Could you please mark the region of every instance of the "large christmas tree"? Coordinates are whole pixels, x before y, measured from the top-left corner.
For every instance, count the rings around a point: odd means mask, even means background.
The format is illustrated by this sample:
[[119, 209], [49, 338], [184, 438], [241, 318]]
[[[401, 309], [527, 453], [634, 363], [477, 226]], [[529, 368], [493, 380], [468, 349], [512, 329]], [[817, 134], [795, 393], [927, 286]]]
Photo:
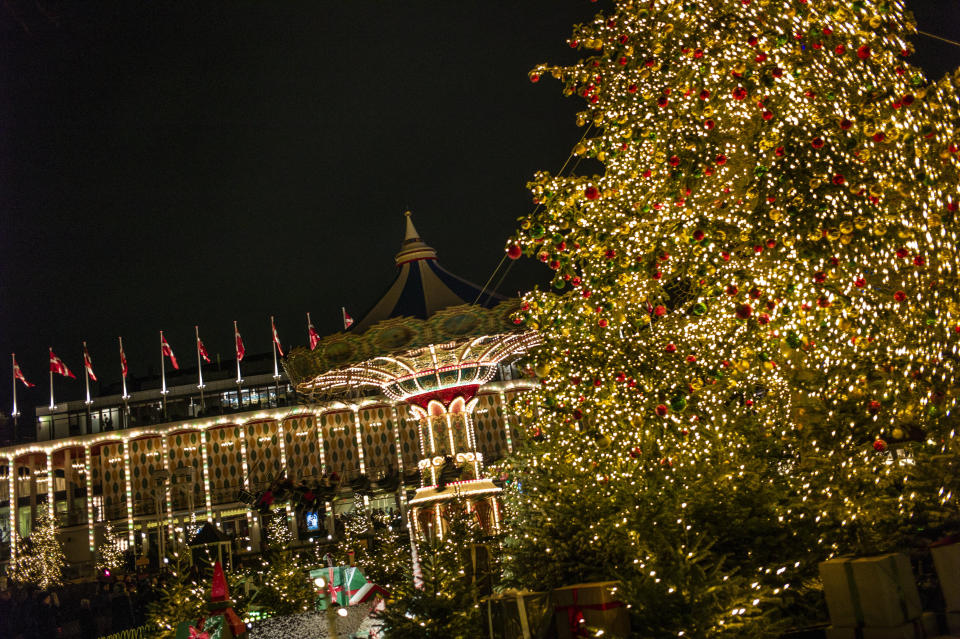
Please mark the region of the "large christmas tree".
[[531, 440], [505, 467], [514, 480], [507, 494], [511, 531], [506, 562], [510, 580], [534, 590], [606, 577], [623, 580], [635, 627], [647, 636], [705, 636], [724, 630], [756, 636], [770, 619], [761, 612], [797, 602], [786, 596], [830, 553], [890, 549], [917, 531], [916, 514], [942, 522], [945, 514], [934, 478], [919, 492], [903, 488], [929, 456], [950, 449], [957, 332], [956, 155], [950, 144], [957, 108], [943, 90], [928, 91], [923, 75], [908, 63], [914, 26], [902, 2], [803, 0], [624, 1], [575, 31], [568, 44], [587, 53], [575, 66], [535, 68], [531, 80], [551, 75], [587, 103], [578, 120], [588, 129], [573, 153], [603, 168], [597, 175], [537, 175], [531, 186], [537, 206], [507, 250], [511, 257], [534, 256], [555, 271], [552, 290], [529, 293], [517, 321], [540, 332], [545, 344], [531, 357], [543, 384], [520, 401]]

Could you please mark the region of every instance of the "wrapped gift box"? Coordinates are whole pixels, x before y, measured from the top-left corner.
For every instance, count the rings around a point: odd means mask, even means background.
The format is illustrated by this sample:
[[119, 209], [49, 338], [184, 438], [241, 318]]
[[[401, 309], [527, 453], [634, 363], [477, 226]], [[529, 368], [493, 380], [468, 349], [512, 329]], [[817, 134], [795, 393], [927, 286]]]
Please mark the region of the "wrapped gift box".
[[345, 607], [367, 600], [366, 598], [356, 599], [356, 595], [367, 586], [371, 587], [364, 590], [364, 595], [372, 588], [376, 589], [375, 594], [380, 593], [385, 597], [386, 591], [369, 583], [362, 571], [354, 566], [332, 566], [324, 568], [315, 569], [310, 571], [310, 578], [322, 577], [327, 583], [328, 593], [331, 584], [338, 606]]
[[606, 636], [624, 637], [628, 636], [630, 627], [628, 612], [624, 604], [616, 599], [616, 592], [619, 582], [611, 581], [579, 584], [552, 590], [551, 596], [554, 607], [554, 619], [558, 639], [575, 639], [585, 635], [584, 628], [603, 629]]
[[920, 618], [909, 623], [891, 627], [865, 627], [859, 628], [830, 626], [826, 630], [826, 639], [934, 639], [938, 634], [938, 625], [935, 612], [922, 613]]
[[819, 568], [832, 625], [836, 628], [879, 627], [893, 628], [909, 624], [920, 618], [922, 611], [920, 599], [909, 561], [904, 554], [889, 554], [856, 559], [839, 558], [821, 562]]
[[948, 538], [931, 545], [931, 552], [945, 602], [947, 612], [960, 612], [960, 540], [953, 538]]
[[549, 593], [516, 590], [510, 589], [483, 599], [487, 620], [488, 634], [491, 639], [540, 639], [546, 636], [552, 617]]

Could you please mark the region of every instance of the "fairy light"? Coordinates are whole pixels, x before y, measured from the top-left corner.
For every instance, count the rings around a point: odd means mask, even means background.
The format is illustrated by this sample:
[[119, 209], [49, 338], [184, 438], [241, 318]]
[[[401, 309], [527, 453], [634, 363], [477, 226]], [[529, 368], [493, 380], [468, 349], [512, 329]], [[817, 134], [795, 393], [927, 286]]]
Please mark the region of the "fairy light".
[[210, 484], [210, 477], [207, 442], [207, 429], [200, 430], [200, 443], [202, 467], [202, 479], [204, 488], [204, 492], [206, 516], [207, 521], [212, 522], [213, 518], [212, 498]]
[[513, 453], [513, 443], [510, 428], [511, 428], [510, 423], [509, 408], [504, 391], [500, 391], [498, 394], [502, 410], [503, 420], [503, 427], [506, 439], [508, 453]]
[[53, 520], [55, 511], [54, 498], [55, 494], [54, 489], [54, 479], [53, 456], [53, 452], [49, 450], [46, 454], [47, 468], [46, 472], [47, 484], [47, 508], [50, 519]]
[[128, 543], [132, 549], [135, 543], [134, 522], [134, 497], [132, 487], [132, 476], [130, 460], [129, 440], [125, 439], [120, 442], [122, 450], [124, 478], [125, 500], [127, 519], [127, 531]]
[[88, 533], [88, 547], [91, 554], [95, 553], [95, 530], [93, 504], [92, 463], [91, 445], [86, 445], [83, 447], [84, 455], [85, 495], [85, 504]]
[[17, 474], [16, 471], [16, 458], [12, 456], [8, 458], [8, 481], [9, 527], [10, 554], [11, 560], [15, 559], [17, 555], [17, 543], [18, 531], [16, 525], [17, 502], [16, 483]]

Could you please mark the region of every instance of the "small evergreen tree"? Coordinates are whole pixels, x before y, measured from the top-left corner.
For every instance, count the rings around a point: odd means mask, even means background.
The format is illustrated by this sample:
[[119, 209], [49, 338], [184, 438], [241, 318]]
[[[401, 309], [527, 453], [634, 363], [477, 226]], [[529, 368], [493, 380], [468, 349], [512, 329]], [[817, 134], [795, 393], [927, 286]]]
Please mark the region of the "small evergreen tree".
[[418, 579], [410, 565], [405, 565], [403, 579], [395, 586], [385, 610], [376, 614], [382, 623], [385, 634], [393, 639], [446, 639], [471, 638], [485, 635], [479, 604], [481, 589], [480, 584], [486, 582], [494, 568], [488, 566], [482, 574], [477, 574], [472, 560], [474, 548], [490, 542], [474, 517], [467, 513], [463, 501], [457, 500], [448, 504], [444, 511], [444, 537], [425, 540], [417, 544], [421, 575]]
[[44, 590], [62, 585], [62, 572], [66, 559], [60, 543], [57, 538], [57, 527], [48, 510], [44, 507], [34, 523], [34, 527], [29, 537], [18, 546], [17, 555], [8, 565], [7, 574], [12, 580], [24, 584], [29, 584]]
[[257, 578], [259, 585], [251, 601], [256, 608], [269, 615], [287, 615], [311, 610], [315, 597], [315, 593], [306, 573], [300, 566], [299, 555], [291, 546], [293, 539], [284, 515], [280, 514], [272, 519], [268, 524], [268, 548], [262, 556]]
[[[166, 559], [167, 572], [161, 576], [161, 582], [157, 592], [157, 598], [149, 604], [147, 611], [147, 624], [150, 628], [148, 635], [157, 639], [173, 639], [176, 635], [176, 628], [182, 621], [194, 621], [207, 615], [209, 611], [208, 604], [210, 598], [211, 578], [202, 574], [192, 562], [190, 552], [182, 549], [171, 552]], [[225, 573], [233, 610], [242, 618], [248, 608], [249, 603], [246, 596], [246, 584], [251, 576], [245, 571], [234, 571]]]
[[96, 567], [97, 571], [101, 573], [114, 572], [123, 565], [123, 550], [121, 544], [121, 539], [117, 535], [112, 524], [108, 523], [105, 529], [103, 541], [97, 549], [97, 560]]
[[157, 598], [148, 605], [147, 622], [155, 636], [160, 639], [174, 638], [177, 626], [181, 621], [197, 619], [205, 614], [206, 602], [203, 585], [199, 583], [197, 573], [193, 570], [188, 553], [174, 551], [167, 559], [168, 572], [163, 575], [157, 593]]

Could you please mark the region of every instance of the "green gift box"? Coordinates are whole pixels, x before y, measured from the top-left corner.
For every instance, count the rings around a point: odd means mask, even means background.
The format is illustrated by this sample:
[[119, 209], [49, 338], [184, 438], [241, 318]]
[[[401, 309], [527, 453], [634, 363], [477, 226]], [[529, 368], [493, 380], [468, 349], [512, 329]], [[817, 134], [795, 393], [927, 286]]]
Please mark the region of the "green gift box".
[[549, 593], [515, 590], [506, 590], [483, 599], [486, 611], [488, 632], [490, 639], [541, 639], [546, 636], [552, 617], [552, 612]]
[[615, 598], [619, 582], [610, 581], [578, 584], [556, 589], [551, 592], [554, 610], [554, 620], [558, 639], [575, 639], [592, 635], [587, 633], [587, 629], [604, 631], [604, 637], [628, 637], [630, 628], [628, 612], [624, 604]]
[[325, 592], [329, 596], [332, 585], [337, 604], [342, 607], [350, 606], [350, 598], [359, 592], [368, 582], [367, 578], [359, 568], [352, 566], [339, 566], [310, 570], [311, 580], [321, 576], [326, 582]]

